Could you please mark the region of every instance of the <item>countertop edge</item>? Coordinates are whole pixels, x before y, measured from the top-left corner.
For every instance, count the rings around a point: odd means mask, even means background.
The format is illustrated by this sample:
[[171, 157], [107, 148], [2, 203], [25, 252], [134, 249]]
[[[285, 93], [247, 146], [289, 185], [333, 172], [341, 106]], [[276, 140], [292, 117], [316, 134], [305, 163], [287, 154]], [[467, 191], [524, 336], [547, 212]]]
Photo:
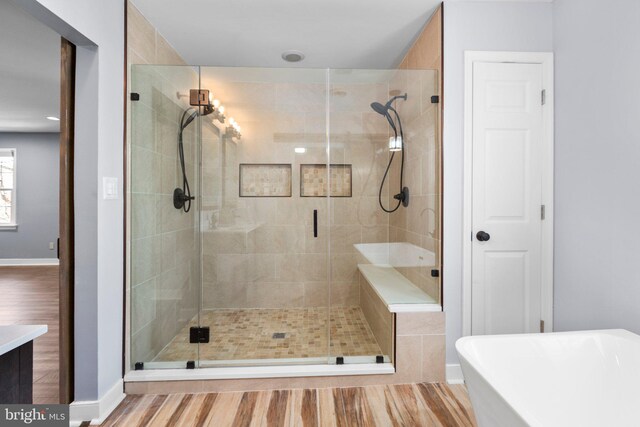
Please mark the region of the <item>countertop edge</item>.
[[3, 355], [38, 337], [43, 335], [48, 332], [48, 325], [0, 325], [0, 355]]

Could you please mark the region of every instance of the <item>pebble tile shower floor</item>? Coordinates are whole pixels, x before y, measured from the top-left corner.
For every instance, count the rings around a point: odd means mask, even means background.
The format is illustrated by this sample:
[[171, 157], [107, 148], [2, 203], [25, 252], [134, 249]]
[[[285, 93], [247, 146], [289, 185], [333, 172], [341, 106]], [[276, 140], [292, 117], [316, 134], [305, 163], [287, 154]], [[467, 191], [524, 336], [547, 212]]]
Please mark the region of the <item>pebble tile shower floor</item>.
[[[373, 356], [382, 354], [380, 348], [359, 307], [337, 307], [329, 309], [321, 307], [317, 308], [255, 309], [221, 309], [202, 311], [200, 321], [201, 326], [210, 326], [210, 342], [199, 346], [199, 360], [209, 361], [322, 357], [333, 356]], [[153, 361], [157, 362], [198, 360], [198, 346], [189, 342], [189, 328], [198, 324], [197, 316], [164, 348]], [[331, 339], [328, 345], [327, 328], [327, 315], [330, 310]], [[275, 335], [284, 333], [284, 338]]]

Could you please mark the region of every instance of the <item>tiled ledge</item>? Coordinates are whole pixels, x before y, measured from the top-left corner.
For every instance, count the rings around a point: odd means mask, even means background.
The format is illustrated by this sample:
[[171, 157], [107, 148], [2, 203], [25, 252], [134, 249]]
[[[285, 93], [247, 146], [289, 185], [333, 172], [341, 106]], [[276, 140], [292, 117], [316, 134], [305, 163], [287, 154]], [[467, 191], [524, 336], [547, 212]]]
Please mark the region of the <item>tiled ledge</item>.
[[362, 275], [366, 280], [391, 313], [437, 312], [442, 312], [442, 307], [431, 297], [412, 283], [393, 267], [389, 265], [377, 264], [359, 264], [358, 267]]

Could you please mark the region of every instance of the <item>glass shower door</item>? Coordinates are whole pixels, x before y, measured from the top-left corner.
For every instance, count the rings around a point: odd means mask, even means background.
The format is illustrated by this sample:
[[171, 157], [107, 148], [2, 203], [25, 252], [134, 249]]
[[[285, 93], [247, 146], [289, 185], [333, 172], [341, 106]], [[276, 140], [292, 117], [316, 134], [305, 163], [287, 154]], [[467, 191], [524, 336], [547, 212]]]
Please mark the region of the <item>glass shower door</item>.
[[[366, 287], [361, 286], [359, 268], [362, 262], [359, 247], [370, 244], [387, 244], [389, 240], [388, 217], [378, 206], [379, 187], [389, 156], [387, 148], [389, 135], [387, 122], [370, 108], [370, 103], [383, 100], [388, 96], [391, 71], [381, 70], [331, 70], [329, 81], [329, 108], [330, 114], [329, 135], [330, 166], [329, 171], [331, 216], [330, 221], [330, 260], [331, 312], [330, 363], [376, 363], [376, 356], [383, 356], [385, 361], [389, 362], [392, 354], [393, 316], [382, 307], [376, 306]], [[389, 193], [385, 187], [384, 196]]]
[[[129, 157], [130, 255], [130, 369], [310, 364], [373, 363], [394, 361], [394, 317], [389, 304], [441, 304], [440, 279], [440, 150], [438, 110], [439, 76], [433, 70], [336, 70], [153, 66], [132, 66], [131, 136]], [[382, 283], [398, 300], [384, 300], [375, 280], [379, 272], [394, 280]], [[395, 196], [409, 197], [407, 207]]]
[[[131, 369], [166, 368], [186, 367], [188, 361], [198, 361], [198, 346], [189, 342], [190, 327], [199, 325], [200, 271], [200, 243], [199, 192], [200, 136], [197, 116], [189, 103], [189, 90], [199, 88], [199, 73], [197, 68], [184, 66], [165, 66], [133, 65], [131, 71], [131, 128], [129, 157], [130, 255], [130, 361]], [[174, 194], [177, 188], [195, 198], [179, 209], [175, 205]]]
[[328, 355], [329, 302], [328, 273], [328, 200], [322, 189], [327, 180], [326, 111], [326, 70], [202, 67], [202, 88], [211, 91], [214, 111], [202, 118], [202, 212], [203, 276], [201, 320], [203, 326], [210, 326], [211, 342], [200, 346], [200, 366], [326, 364]]

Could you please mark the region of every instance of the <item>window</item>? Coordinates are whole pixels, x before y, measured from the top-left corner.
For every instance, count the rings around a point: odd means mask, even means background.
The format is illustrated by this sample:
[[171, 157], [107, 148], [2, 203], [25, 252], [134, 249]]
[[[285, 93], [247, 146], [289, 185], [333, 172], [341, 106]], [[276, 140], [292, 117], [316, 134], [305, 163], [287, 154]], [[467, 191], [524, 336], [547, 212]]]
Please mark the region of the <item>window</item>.
[[16, 201], [16, 149], [0, 149], [0, 229], [15, 229], [16, 225], [16, 211], [15, 207]]

